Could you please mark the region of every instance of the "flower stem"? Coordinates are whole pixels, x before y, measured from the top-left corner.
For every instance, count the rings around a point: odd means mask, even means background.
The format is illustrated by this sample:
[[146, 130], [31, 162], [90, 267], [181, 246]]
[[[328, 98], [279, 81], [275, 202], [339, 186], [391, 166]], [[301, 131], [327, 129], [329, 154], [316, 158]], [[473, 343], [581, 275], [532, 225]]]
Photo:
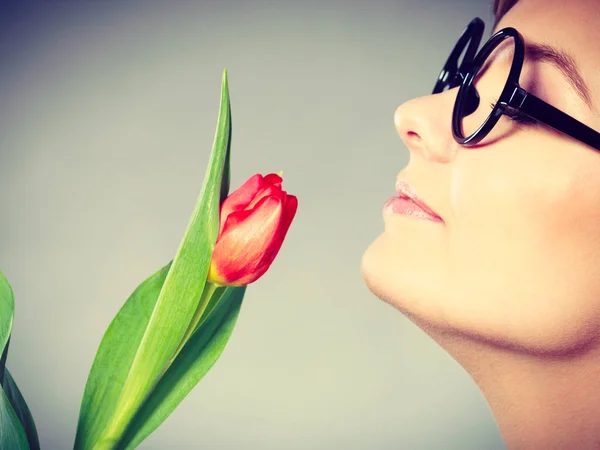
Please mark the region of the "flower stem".
[[[181, 351], [191, 336], [195, 331], [198, 324], [206, 308], [219, 286], [216, 285], [207, 281], [203, 290], [199, 304], [181, 342], [169, 360], [169, 361], [162, 374], [164, 374]], [[221, 296], [222, 292], [220, 292]]]

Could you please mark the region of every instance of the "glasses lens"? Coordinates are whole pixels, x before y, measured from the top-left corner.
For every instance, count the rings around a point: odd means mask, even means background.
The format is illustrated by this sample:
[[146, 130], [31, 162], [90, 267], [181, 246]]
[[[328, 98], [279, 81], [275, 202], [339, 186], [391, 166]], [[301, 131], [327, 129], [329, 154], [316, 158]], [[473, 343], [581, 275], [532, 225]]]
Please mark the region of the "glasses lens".
[[463, 135], [467, 137], [472, 135], [483, 125], [495, 106], [508, 80], [514, 54], [514, 39], [509, 38], [499, 42], [495, 48], [490, 51], [484, 48], [473, 65], [476, 72], [473, 78], [473, 83], [467, 88], [463, 86], [460, 93], [462, 108], [458, 113], [461, 119]]

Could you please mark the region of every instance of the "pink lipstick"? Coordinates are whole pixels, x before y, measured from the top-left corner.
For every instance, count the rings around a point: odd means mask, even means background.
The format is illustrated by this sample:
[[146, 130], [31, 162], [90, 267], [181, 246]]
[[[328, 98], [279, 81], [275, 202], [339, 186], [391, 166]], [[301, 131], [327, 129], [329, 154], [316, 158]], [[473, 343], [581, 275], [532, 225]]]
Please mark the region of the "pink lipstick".
[[384, 205], [384, 210], [398, 214], [411, 216], [417, 218], [438, 222], [444, 222], [423, 200], [416, 196], [414, 188], [409, 184], [403, 181], [397, 181], [396, 185], [397, 197], [393, 197], [387, 200]]

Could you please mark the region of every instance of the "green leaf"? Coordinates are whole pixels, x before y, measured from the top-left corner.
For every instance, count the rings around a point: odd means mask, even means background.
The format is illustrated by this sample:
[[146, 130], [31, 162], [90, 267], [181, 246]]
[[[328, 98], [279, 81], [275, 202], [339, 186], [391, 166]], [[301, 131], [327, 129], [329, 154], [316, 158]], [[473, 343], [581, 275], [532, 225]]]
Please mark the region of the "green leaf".
[[[200, 195], [186, 231], [173, 261], [164, 278], [158, 295], [150, 311], [144, 310], [145, 315], [117, 316], [105, 334], [88, 378], [88, 384], [93, 380], [89, 389], [87, 383], [82, 402], [75, 445], [75, 449], [94, 449], [115, 448], [121, 439], [129, 423], [168, 367], [169, 360], [179, 346], [199, 303], [205, 284], [214, 245], [218, 234], [220, 201], [223, 190], [222, 183], [230, 178], [224, 169], [229, 166], [230, 107], [226, 70], [223, 75], [219, 115], [213, 148]], [[161, 279], [161, 272], [146, 281], [154, 288]], [[142, 295], [154, 295], [154, 289], [146, 286]], [[147, 304], [141, 298], [135, 304]], [[112, 339], [111, 335], [119, 335], [120, 339]], [[105, 345], [105, 341], [113, 342], [110, 346]]]
[[12, 289], [8, 281], [0, 270], [0, 354], [2, 354], [0, 365], [0, 382], [2, 382], [4, 377], [4, 367], [6, 359], [8, 343], [11, 335], [13, 322], [14, 310], [14, 297]]
[[230, 153], [232, 133], [232, 119], [230, 103], [228, 97], [229, 121], [229, 127], [227, 141], [227, 147], [224, 165], [223, 172], [223, 178], [221, 186], [220, 201], [221, 205], [227, 196], [228, 196], [230, 187]]
[[30, 450], [39, 450], [40, 446], [36, 428], [32, 415], [23, 396], [8, 369], [6, 368], [3, 386], [5, 393], [9, 400], [17, 417], [21, 424], [28, 440]]
[[82, 400], [74, 449], [92, 448], [97, 438], [114, 413], [114, 408], [130, 366], [159, 296], [162, 287], [171, 265], [169, 263], [140, 284], [131, 295], [119, 311], [109, 326], [100, 344], [86, 383]]
[[34, 422], [26, 403], [13, 378], [5, 366], [12, 329], [14, 313], [14, 295], [11, 287], [0, 270], [0, 350], [2, 354], [0, 361], [0, 449], [24, 449], [39, 450], [39, 442]]
[[27, 437], [23, 428], [3, 388], [0, 386], [0, 448], [5, 449], [13, 449], [17, 450], [24, 449], [29, 449]]
[[[111, 405], [106, 403], [107, 399], [114, 398], [114, 388], [119, 386], [120, 382], [107, 382], [107, 380], [118, 380], [126, 375], [127, 362], [132, 360], [135, 352], [136, 344], [140, 341], [144, 329], [157, 301], [161, 288], [171, 265], [166, 265], [142, 283], [133, 293], [115, 317], [106, 332], [98, 350], [86, 385], [81, 408], [90, 412], [86, 421], [81, 414], [75, 444], [76, 449], [82, 448], [83, 435], [94, 434], [93, 426], [106, 420], [103, 416], [112, 414]], [[190, 382], [190, 390], [209, 369], [222, 351], [233, 327], [245, 289], [228, 287], [217, 309], [211, 300], [206, 311], [215, 309], [215, 314], [210, 314], [210, 321], [201, 319], [202, 331], [194, 333], [164, 376], [171, 377], [183, 367], [182, 361], [187, 361], [191, 352], [198, 353], [195, 363], [187, 376], [189, 380], [197, 379], [196, 383]], [[180, 389], [176, 393], [182, 396], [168, 413], [164, 414], [164, 407], [154, 413], [152, 422], [141, 418], [149, 417], [156, 406], [156, 401], [165, 391], [163, 377], [128, 429], [128, 435], [123, 442], [135, 438], [143, 441], [172, 411], [188, 392]], [[218, 353], [213, 349], [219, 345], [219, 340], [226, 340]], [[123, 443], [113, 448], [125, 448]], [[207, 339], [215, 340], [207, 345]], [[155, 418], [165, 415], [159, 421]], [[146, 318], [146, 320], [136, 320], [136, 318]], [[215, 358], [211, 364], [209, 357]], [[124, 341], [131, 345], [124, 346]], [[214, 298], [221, 297], [215, 294]]]
[[221, 355], [233, 331], [241, 306], [246, 287], [228, 287], [226, 291], [208, 316], [188, 341], [153, 391], [151, 395], [135, 417], [127, 431], [125, 436], [118, 449], [133, 449], [155, 430], [174, 410], [185, 397], [210, 369]]

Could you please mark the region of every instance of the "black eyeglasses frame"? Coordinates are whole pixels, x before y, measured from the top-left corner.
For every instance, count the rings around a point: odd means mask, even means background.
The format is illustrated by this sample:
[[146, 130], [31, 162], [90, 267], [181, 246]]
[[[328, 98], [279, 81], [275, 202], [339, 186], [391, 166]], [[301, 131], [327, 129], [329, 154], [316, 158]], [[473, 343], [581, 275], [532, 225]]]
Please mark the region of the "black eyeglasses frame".
[[[511, 27], [504, 28], [491, 36], [478, 53], [473, 56], [482, 37], [484, 26], [482, 19], [476, 18], [467, 27], [459, 39], [445, 64], [433, 90], [433, 94], [441, 92], [447, 87], [452, 88], [460, 85], [454, 106], [452, 120], [452, 130], [455, 140], [460, 144], [466, 146], [474, 146], [487, 136], [503, 114], [506, 114], [510, 107], [558, 131], [582, 142], [600, 151], [600, 133], [555, 107], [528, 92], [520, 86], [519, 81], [525, 58], [525, 43], [519, 32]], [[468, 109], [469, 103], [474, 101], [473, 96], [477, 92], [473, 84], [478, 71], [492, 52], [505, 40], [510, 38], [514, 39], [514, 55], [507, 80], [498, 100], [481, 126], [468, 137], [463, 135], [461, 111]], [[468, 43], [467, 51], [459, 67], [455, 69], [458, 64], [458, 58]]]

